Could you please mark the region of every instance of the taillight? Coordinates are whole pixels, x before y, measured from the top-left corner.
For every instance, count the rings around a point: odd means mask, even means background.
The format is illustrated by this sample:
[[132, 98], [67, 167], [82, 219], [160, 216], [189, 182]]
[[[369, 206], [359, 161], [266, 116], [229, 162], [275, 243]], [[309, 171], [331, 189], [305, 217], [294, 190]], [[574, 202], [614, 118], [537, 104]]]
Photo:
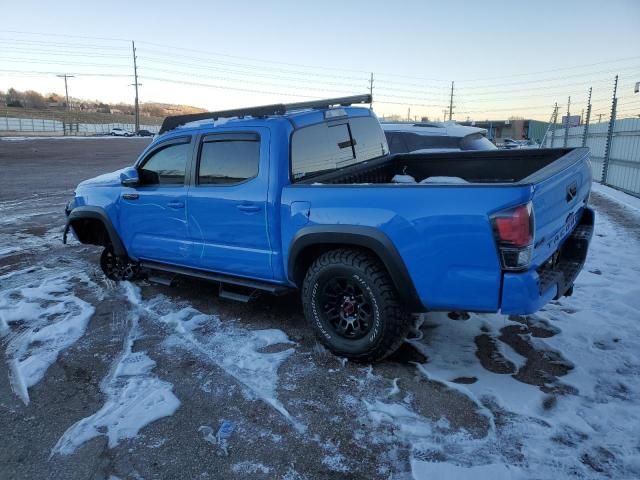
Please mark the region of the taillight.
[[519, 206], [501, 211], [496, 213], [491, 216], [491, 220], [495, 237], [501, 257], [502, 267], [507, 270], [517, 270], [526, 268], [530, 264], [533, 248], [533, 243], [534, 223], [532, 205], [530, 201], [528, 204]]

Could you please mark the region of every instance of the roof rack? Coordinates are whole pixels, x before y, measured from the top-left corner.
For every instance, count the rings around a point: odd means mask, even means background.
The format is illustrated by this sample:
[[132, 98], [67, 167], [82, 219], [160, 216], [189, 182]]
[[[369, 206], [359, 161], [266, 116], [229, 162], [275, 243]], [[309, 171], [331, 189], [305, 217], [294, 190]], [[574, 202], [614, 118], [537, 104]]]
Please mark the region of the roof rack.
[[357, 104], [372, 103], [372, 97], [369, 93], [363, 95], [359, 95], [302, 102], [287, 104], [276, 104], [212, 112], [208, 112], [174, 116], [169, 116], [165, 118], [159, 132], [161, 134], [174, 129], [187, 123], [196, 121], [213, 119], [250, 116], [255, 117], [265, 117], [271, 115], [282, 115], [291, 111], [305, 109], [315, 109], [328, 108], [335, 105], [346, 106]]

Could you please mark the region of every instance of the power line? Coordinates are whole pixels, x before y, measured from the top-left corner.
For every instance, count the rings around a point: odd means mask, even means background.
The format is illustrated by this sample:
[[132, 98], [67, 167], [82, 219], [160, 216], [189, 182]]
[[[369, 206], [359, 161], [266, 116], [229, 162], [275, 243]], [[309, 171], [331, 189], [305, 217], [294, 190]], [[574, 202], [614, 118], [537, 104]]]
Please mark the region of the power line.
[[[272, 64], [293, 66], [311, 69], [329, 70], [364, 73], [368, 74], [370, 70], [361, 70], [337, 67], [333, 67], [268, 60], [253, 57], [249, 57], [180, 47], [152, 42], [140, 41], [138, 43], [159, 47], [165, 50], [170, 49], [174, 50], [194, 52], [210, 56], [217, 56], [221, 57], [243, 59], [264, 64]], [[529, 76], [558, 71], [571, 70], [605, 64], [617, 63], [632, 60], [640, 59], [640, 57], [635, 56], [585, 64], [563, 67], [547, 70], [509, 75], [497, 77], [487, 77], [472, 79], [463, 79], [458, 83], [462, 83], [497, 78], [510, 78], [520, 76]], [[129, 40], [118, 38], [59, 34], [51, 33], [31, 32], [11, 30], [0, 30], [0, 33], [7, 33], [23, 35], [34, 35], [44, 37], [51, 36], [58, 37], [92, 39], [102, 41], [124, 42]], [[376, 74], [381, 77], [409, 78], [422, 81], [437, 82], [444, 82], [447, 80], [421, 77], [413, 75], [404, 75], [396, 72], [392, 73], [381, 72]]]
[[[294, 75], [308, 76], [310, 75], [323, 77], [344, 79], [360, 81], [369, 79], [367, 76], [360, 77], [346, 76], [337, 76], [332, 74], [300, 71], [285, 69], [238, 63], [227, 62], [215, 60], [205, 60], [210, 64], [236, 67], [251, 70], [260, 70], [258, 71], [270, 70], [276, 72]], [[217, 68], [201, 64], [202, 60], [198, 63], [185, 62], [165, 59], [152, 56], [148, 56], [143, 53], [139, 58], [144, 61], [148, 60], [162, 64], [171, 65], [191, 67], [193, 68], [214, 70]], [[244, 72], [248, 74], [249, 72]]]
[[[318, 91], [333, 92], [348, 92], [355, 89], [360, 90], [369, 86], [348, 86], [348, 88], [335, 88], [313, 87], [309, 81], [304, 82], [304, 85], [288, 83], [276, 83], [247, 79], [195, 74], [189, 73], [176, 73], [171, 71], [148, 68], [138, 68], [143, 72], [141, 76], [148, 78], [144, 73], [146, 70], [167, 72], [173, 74], [171, 80], [182, 81], [179, 77], [200, 78], [206, 80], [210, 80], [226, 82], [241, 83], [246, 83], [271, 87], [289, 88]], [[303, 79], [293, 79], [294, 81], [303, 82]], [[170, 77], [161, 77], [165, 79]]]
[[[529, 82], [514, 82], [497, 84], [481, 85], [470, 87], [465, 87], [464, 91], [485, 90], [492, 88], [498, 88], [506, 86], [517, 85], [539, 84], [551, 81], [560, 80], [577, 77], [584, 78], [586, 74], [582, 73], [577, 75], [557, 77], [545, 79], [532, 80]], [[613, 75], [614, 72], [610, 70], [601, 70], [603, 71], [589, 73], [589, 75], [599, 75], [603, 76], [608, 75]], [[640, 70], [640, 65], [635, 66], [622, 69], [616, 69], [617, 72], [635, 71]], [[539, 88], [548, 88], [548, 86], [542, 86]]]
[[0, 37], [0, 43], [11, 44], [17, 43], [20, 44], [32, 45], [50, 47], [70, 47], [76, 49], [86, 49], [109, 50], [124, 50], [124, 47], [118, 46], [102, 45], [82, 43], [73, 43], [45, 41], [33, 40], [29, 40], [10, 38], [6, 38]]
[[[74, 72], [72, 76], [79, 77], [132, 77], [132, 75], [120, 74], [98, 73], [80, 73]], [[56, 75], [59, 73], [55, 71], [32, 71], [18, 70], [4, 69], [0, 69], [0, 72], [12, 73], [23, 74], [51, 75]]]
[[89, 66], [93, 67], [116, 68], [128, 68], [128, 65], [99, 64], [91, 63], [77, 62], [59, 61], [55, 61], [35, 59], [30, 60], [18, 58], [0, 57], [0, 60], [4, 60], [13, 62], [32, 63], [40, 64], [63, 65]]
[[127, 40], [119, 38], [114, 38], [93, 36], [73, 35], [67, 34], [51, 33], [33, 32], [10, 30], [0, 30], [0, 33], [7, 33], [25, 35], [48, 36], [74, 38], [92, 39], [96, 40], [115, 41], [129, 42], [131, 40]]
[[604, 64], [621, 62], [631, 60], [640, 60], [640, 56], [635, 56], [631, 57], [628, 57], [587, 64], [576, 65], [565, 67], [561, 67], [553, 69], [541, 71], [514, 74], [497, 76], [493, 77], [482, 77], [473, 79], [463, 80], [466, 81], [489, 80], [499, 78], [510, 78], [524, 76], [529, 76], [537, 74], [545, 73], [549, 73], [566, 70], [570, 70], [578, 68], [595, 66]]
[[[209, 70], [218, 72], [235, 74], [240, 75], [250, 75], [253, 77], [270, 78], [296, 81], [303, 82], [308, 85], [310, 80], [302, 78], [294, 78], [283, 76], [265, 74], [244, 72], [240, 72], [233, 70], [210, 68]], [[189, 76], [189, 77], [196, 76], [207, 78], [226, 79], [230, 81], [238, 81], [238, 79], [229, 77], [222, 77], [206, 76], [190, 73], [192, 72], [178, 72], [174, 70], [161, 69], [153, 67], [145, 66], [144, 65], [138, 69], [142, 71], [150, 71], [164, 73], [170, 73], [174, 75]], [[313, 79], [314, 84], [334, 85], [347, 87], [349, 88], [356, 87], [360, 88], [355, 84], [349, 84], [338, 82], [328, 82], [326, 81]]]
[[217, 56], [229, 58], [243, 59], [256, 62], [301, 67], [310, 69], [329, 70], [363, 73], [367, 74], [370, 72], [363, 70], [335, 67], [330, 67], [315, 65], [304, 64], [267, 60], [257, 58], [226, 54], [215, 52], [194, 49], [182, 47], [178, 47], [174, 45], [168, 45], [155, 43], [153, 42], [139, 41], [139, 44], [146, 44], [162, 48], [164, 50], [169, 49], [185, 51], [213, 56]]
[[58, 56], [73, 56], [95, 58], [95, 57], [106, 58], [128, 58], [128, 55], [114, 54], [108, 54], [88, 52], [75, 52], [67, 51], [51, 50], [31, 49], [27, 49], [17, 48], [13, 47], [10, 53], [26, 54], [33, 55], [38, 55], [43, 54], [47, 56], [53, 55]]
[[244, 88], [225, 86], [189, 81], [181, 81], [155, 77], [144, 77], [148, 80], [184, 85], [188, 85], [204, 87], [218, 89], [239, 91], [251, 93], [268, 94], [268, 95], [291, 96], [305, 98], [317, 98], [317, 96], [299, 94], [288, 92], [282, 92], [268, 91]]

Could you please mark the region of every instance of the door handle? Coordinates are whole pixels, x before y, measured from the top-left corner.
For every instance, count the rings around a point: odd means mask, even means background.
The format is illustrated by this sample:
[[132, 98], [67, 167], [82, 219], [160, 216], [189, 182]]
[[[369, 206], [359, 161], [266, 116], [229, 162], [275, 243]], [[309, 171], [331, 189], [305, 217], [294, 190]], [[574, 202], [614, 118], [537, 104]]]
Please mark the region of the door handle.
[[248, 213], [255, 213], [259, 211], [260, 207], [257, 205], [250, 203], [244, 203], [237, 205], [237, 208], [243, 212]]
[[139, 198], [139, 194], [135, 193], [125, 193], [121, 195], [124, 200], [136, 200]]
[[185, 206], [184, 202], [180, 201], [171, 201], [167, 204], [169, 208], [180, 209], [185, 207]]

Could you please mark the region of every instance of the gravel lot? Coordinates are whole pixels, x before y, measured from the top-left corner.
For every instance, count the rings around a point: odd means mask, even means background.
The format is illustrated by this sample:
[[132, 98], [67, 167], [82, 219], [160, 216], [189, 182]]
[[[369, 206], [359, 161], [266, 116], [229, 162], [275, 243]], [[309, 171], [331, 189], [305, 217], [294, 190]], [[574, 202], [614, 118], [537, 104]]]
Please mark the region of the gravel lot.
[[[305, 323], [297, 297], [263, 297], [247, 306], [217, 298], [215, 285], [189, 280], [171, 288], [148, 283], [116, 284], [105, 279], [98, 268], [100, 249], [75, 243], [61, 244], [65, 205], [78, 181], [131, 164], [148, 139], [74, 139], [0, 140], [0, 386], [0, 479], [214, 478], [432, 478], [449, 475], [453, 478], [631, 478], [640, 476], [640, 343], [638, 279], [638, 218], [610, 199], [593, 194], [599, 223], [590, 258], [573, 297], [554, 302], [538, 314], [527, 318], [436, 312], [419, 318], [411, 339], [389, 360], [372, 366], [351, 363], [330, 354], [317, 344]], [[235, 427], [225, 446], [213, 438], [224, 420]]]

